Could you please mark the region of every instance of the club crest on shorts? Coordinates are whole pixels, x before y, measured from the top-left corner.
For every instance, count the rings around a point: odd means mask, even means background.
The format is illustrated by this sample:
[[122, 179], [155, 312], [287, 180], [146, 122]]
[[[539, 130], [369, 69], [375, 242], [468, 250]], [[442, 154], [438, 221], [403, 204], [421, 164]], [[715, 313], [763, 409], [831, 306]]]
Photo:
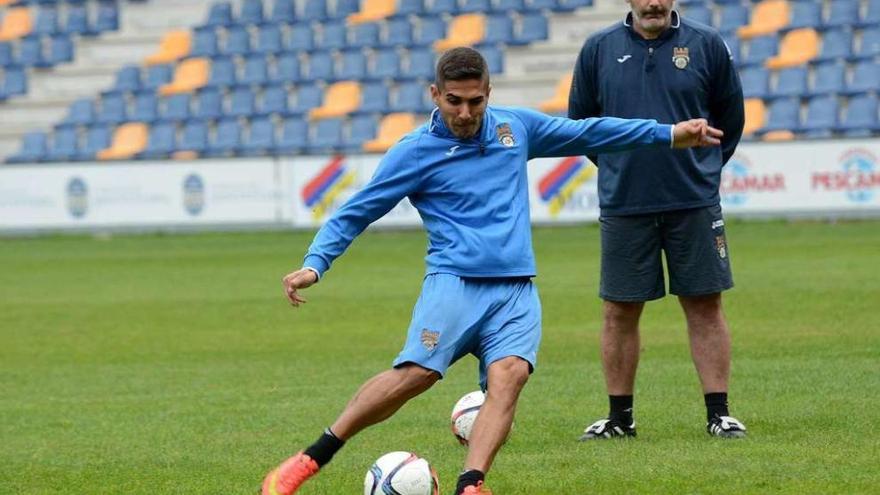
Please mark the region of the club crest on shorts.
[[682, 70], [686, 68], [689, 62], [689, 49], [686, 47], [674, 47], [672, 60], [675, 67]]
[[721, 235], [715, 237], [715, 246], [719, 256], [721, 259], [725, 259], [727, 257], [726, 242], [725, 236]]
[[429, 351], [433, 351], [436, 347], [438, 343], [439, 339], [440, 331], [432, 331], [426, 328], [421, 331], [421, 342], [424, 347]]
[[511, 147], [516, 144], [515, 139], [509, 124], [503, 123], [496, 127], [496, 132], [498, 140], [500, 143], [507, 147]]

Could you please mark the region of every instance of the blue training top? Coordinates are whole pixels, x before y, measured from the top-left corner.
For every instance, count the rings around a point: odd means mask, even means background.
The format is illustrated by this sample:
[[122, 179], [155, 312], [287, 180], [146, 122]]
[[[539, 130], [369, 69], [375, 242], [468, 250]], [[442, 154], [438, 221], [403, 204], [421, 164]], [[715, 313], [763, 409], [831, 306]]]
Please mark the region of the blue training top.
[[718, 32], [707, 26], [681, 18], [673, 10], [671, 27], [654, 40], [646, 40], [633, 30], [631, 13], [625, 20], [588, 38], [581, 51], [574, 70], [569, 102], [569, 117], [576, 119], [600, 116], [612, 116], [624, 118], [652, 118], [662, 122], [676, 122], [705, 117], [711, 125], [725, 131], [721, 147], [662, 150], [635, 150], [624, 153], [589, 156], [599, 167], [598, 182], [601, 214], [606, 216], [629, 215], [710, 206], [718, 203], [721, 168], [733, 154], [742, 134], [744, 115], [742, 89], [730, 52]]
[[304, 265], [323, 275], [332, 263], [369, 224], [381, 217], [407, 196], [419, 213], [428, 232], [427, 273], [447, 273], [465, 277], [509, 277], [534, 276], [536, 272], [531, 240], [527, 162], [530, 158], [571, 156], [600, 152], [610, 152], [655, 144], [670, 146], [673, 126], [660, 124], [652, 120], [626, 120], [614, 118], [596, 118], [577, 121], [548, 115], [528, 109], [488, 106], [480, 130], [474, 139], [460, 140], [448, 130], [438, 110], [434, 110], [429, 121], [404, 137], [387, 152], [370, 182], [337, 210], [318, 232], [305, 257]]

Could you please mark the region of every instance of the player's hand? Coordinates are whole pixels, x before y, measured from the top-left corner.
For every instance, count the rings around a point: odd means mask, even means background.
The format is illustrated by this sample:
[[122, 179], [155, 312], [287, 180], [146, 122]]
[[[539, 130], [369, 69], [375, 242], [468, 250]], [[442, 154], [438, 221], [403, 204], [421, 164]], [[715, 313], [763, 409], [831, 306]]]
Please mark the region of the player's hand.
[[686, 121], [680, 122], [675, 125], [673, 130], [674, 138], [673, 147], [677, 149], [684, 148], [710, 146], [716, 146], [720, 145], [720, 138], [724, 136], [721, 130], [709, 126], [706, 119], [694, 119]]
[[300, 304], [308, 302], [297, 291], [301, 289], [307, 288], [319, 281], [317, 275], [314, 271], [307, 269], [300, 269], [285, 276], [282, 281], [286, 296], [292, 306], [298, 307]]

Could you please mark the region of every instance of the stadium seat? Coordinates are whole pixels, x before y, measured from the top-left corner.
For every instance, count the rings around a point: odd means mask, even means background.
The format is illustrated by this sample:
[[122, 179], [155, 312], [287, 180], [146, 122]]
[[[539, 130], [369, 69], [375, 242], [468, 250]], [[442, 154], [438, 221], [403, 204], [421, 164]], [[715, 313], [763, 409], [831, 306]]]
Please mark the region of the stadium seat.
[[682, 15], [685, 19], [703, 24], [709, 26], [714, 26], [712, 19], [713, 15], [711, 8], [703, 5], [695, 5], [693, 6], [688, 6]]
[[135, 97], [133, 110], [129, 120], [140, 122], [151, 123], [158, 119], [158, 103], [155, 93], [149, 92], [144, 92], [139, 94]]
[[65, 117], [56, 127], [70, 127], [82, 125], [89, 125], [96, 121], [96, 114], [93, 101], [87, 98], [83, 98], [74, 101], [69, 107], [68, 111]]
[[13, 64], [15, 60], [12, 48], [12, 44], [9, 42], [0, 42], [0, 68]]
[[227, 29], [226, 34], [226, 40], [223, 48], [222, 53], [229, 56], [243, 56], [247, 54], [251, 51], [250, 32], [243, 26], [239, 25], [235, 25]]
[[805, 120], [798, 130], [804, 137], [813, 138], [827, 138], [832, 136], [833, 130], [838, 124], [838, 120], [839, 106], [837, 97], [833, 96], [822, 96], [810, 100], [808, 104]]
[[242, 5], [240, 14], [237, 21], [244, 24], [260, 25], [263, 21], [263, 7], [262, 0], [244, 0]]
[[852, 95], [869, 92], [876, 92], [878, 87], [880, 87], [880, 63], [869, 61], [857, 63], [854, 69], [852, 78], [843, 91], [844, 94]]
[[180, 142], [177, 147], [177, 153], [175, 153], [175, 158], [188, 157], [193, 157], [204, 153], [208, 145], [208, 125], [203, 121], [195, 120], [187, 123], [183, 128]]
[[750, 39], [759, 36], [763, 36], [775, 33], [789, 24], [790, 18], [790, 5], [787, 0], [763, 0], [754, 7], [751, 14], [751, 20], [750, 24], [740, 27], [737, 31], [739, 37], [745, 39]]
[[359, 113], [385, 113], [389, 111], [389, 89], [383, 82], [374, 82], [372, 83], [367, 83], [362, 86], [362, 92], [360, 104], [356, 111]]
[[266, 117], [254, 117], [250, 122], [247, 138], [242, 144], [240, 150], [242, 154], [252, 156], [271, 154], [275, 152], [275, 129], [274, 125], [270, 119]]
[[275, 0], [271, 16], [271, 22], [278, 24], [294, 24], [296, 21], [296, 13], [295, 2], [292, 0]]
[[425, 12], [432, 15], [437, 16], [444, 14], [453, 15], [458, 14], [458, 6], [456, 0], [427, 0], [425, 6]]
[[269, 24], [261, 27], [259, 31], [256, 52], [264, 54], [276, 54], [282, 52], [284, 49], [283, 37], [282, 32], [277, 24]]
[[256, 101], [254, 94], [249, 88], [237, 88], [231, 93], [229, 109], [226, 115], [236, 117], [247, 117], [254, 113], [255, 113]]
[[757, 131], [757, 134], [765, 134], [772, 131], [777, 131], [784, 130], [791, 131], [800, 127], [800, 101], [796, 98], [780, 98], [770, 103], [769, 107], [767, 120], [763, 128]]
[[822, 2], [814, 0], [801, 0], [792, 2], [791, 19], [786, 29], [812, 28], [816, 29], [822, 26]]
[[750, 12], [748, 7], [738, 3], [726, 4], [720, 7], [719, 21], [717, 26], [718, 30], [724, 33], [734, 32], [748, 23], [749, 16]]
[[240, 150], [242, 134], [241, 126], [237, 119], [229, 118], [218, 122], [215, 135], [205, 151], [205, 155], [213, 157], [226, 156], [234, 155]]
[[432, 45], [438, 41], [446, 37], [447, 29], [446, 23], [441, 16], [436, 17], [424, 16], [419, 19], [419, 25], [414, 40], [414, 44], [419, 46], [426, 45]]
[[558, 0], [556, 8], [554, 10], [558, 12], [569, 12], [578, 9], [578, 8], [592, 6], [594, 0]]
[[221, 2], [214, 2], [211, 6], [204, 26], [219, 27], [226, 27], [234, 23], [231, 3], [227, 1], [223, 1]]
[[428, 103], [429, 94], [427, 88], [424, 84], [417, 82], [410, 82], [401, 84], [397, 88], [396, 94], [393, 99], [391, 107], [391, 112], [426, 113], [430, 111], [433, 105]]
[[176, 125], [169, 123], [158, 123], [150, 128], [146, 148], [136, 156], [139, 158], [154, 159], [164, 159], [169, 157], [176, 149]]
[[48, 64], [53, 66], [59, 64], [73, 61], [74, 55], [74, 47], [71, 38], [65, 34], [61, 34], [51, 37], [49, 56], [47, 60]]
[[98, 152], [96, 156], [97, 160], [120, 160], [131, 159], [137, 154], [142, 152], [146, 148], [148, 137], [148, 130], [146, 125], [142, 123], [130, 122], [117, 127], [114, 133], [110, 147]]
[[321, 34], [316, 48], [323, 50], [343, 49], [347, 44], [347, 30], [345, 24], [340, 21], [328, 21], [322, 25]]
[[388, 78], [393, 79], [400, 76], [400, 56], [395, 49], [382, 49], [374, 52], [372, 63], [369, 66], [367, 77], [369, 79], [383, 79]]
[[306, 114], [312, 109], [321, 106], [324, 98], [324, 92], [322, 88], [314, 84], [304, 84], [298, 86], [296, 92], [296, 102], [290, 109], [291, 113], [296, 114]]
[[318, 153], [323, 153], [340, 151], [344, 147], [343, 138], [343, 120], [338, 118], [330, 118], [318, 121], [315, 125], [315, 130], [308, 144], [308, 151], [313, 154]]
[[85, 36], [91, 36], [97, 34], [97, 31], [90, 26], [88, 18], [88, 12], [85, 6], [73, 4], [68, 6], [67, 10], [66, 19], [64, 25], [64, 32], [71, 34], [75, 34]]
[[310, 81], [319, 81], [317, 80], [330, 81], [333, 79], [334, 71], [334, 60], [332, 56], [329, 52], [314, 52], [309, 56], [307, 75], [306, 79]]
[[849, 27], [858, 23], [859, 17], [859, 5], [858, 0], [835, 0], [830, 2], [830, 7], [828, 19], [825, 23], [825, 27], [829, 28], [834, 27]]
[[57, 128], [53, 134], [52, 139], [52, 143], [49, 147], [45, 156], [45, 161], [55, 162], [70, 161], [74, 160], [78, 153], [78, 134], [76, 129], [71, 126], [66, 128]]
[[275, 69], [270, 75], [270, 81], [274, 83], [294, 83], [299, 81], [301, 77], [300, 70], [300, 63], [297, 54], [284, 53], [276, 60]]
[[435, 55], [433, 51], [426, 49], [413, 49], [408, 52], [406, 68], [401, 74], [401, 79], [422, 79], [433, 80], [435, 73]]
[[847, 136], [852, 137], [865, 137], [871, 135], [871, 133], [880, 131], [880, 122], [878, 122], [878, 97], [873, 94], [867, 94], [854, 97], [849, 99], [846, 111], [841, 119], [840, 124], [835, 130], [842, 132]]
[[211, 64], [209, 60], [205, 58], [191, 58], [185, 60], [178, 65], [172, 82], [159, 88], [159, 94], [165, 96], [173, 94], [191, 92], [205, 86], [208, 82], [211, 69]]
[[425, 0], [398, 0], [395, 16], [408, 16], [413, 15], [417, 16], [424, 14], [425, 4]]
[[359, 107], [361, 100], [361, 88], [359, 83], [355, 81], [342, 81], [333, 84], [327, 88], [324, 98], [322, 106], [312, 109], [309, 113], [309, 118], [312, 120], [341, 117], [351, 113]]
[[500, 74], [504, 72], [504, 58], [503, 51], [497, 46], [493, 45], [491, 46], [484, 46], [480, 48], [480, 51], [487, 63], [490, 74]]
[[362, 147], [364, 151], [371, 153], [380, 153], [385, 151], [395, 144], [402, 136], [412, 131], [417, 126], [415, 116], [410, 113], [392, 113], [384, 117], [380, 124], [376, 139], [364, 143]]
[[101, 103], [97, 118], [97, 122], [107, 124], [117, 124], [123, 122], [127, 119], [127, 107], [125, 98], [121, 94], [115, 93], [105, 95], [101, 99]]
[[753, 136], [759, 129], [763, 128], [766, 121], [766, 108], [762, 100], [758, 98], [748, 98], [744, 100], [745, 119], [745, 123], [743, 131], [743, 136]]
[[751, 39], [748, 45], [748, 50], [746, 56], [742, 58], [741, 65], [744, 66], [759, 64], [763, 65], [766, 60], [776, 55], [778, 48], [779, 39], [777, 35], [770, 35], [766, 36], [762, 36]]
[[832, 61], [833, 62], [823, 63], [815, 66], [814, 73], [814, 77], [812, 87], [808, 94], [810, 96], [829, 94], [834, 94], [842, 91], [845, 86], [845, 66], [840, 63]]
[[140, 68], [136, 66], [130, 65], [122, 68], [117, 71], [115, 81], [113, 87], [108, 91], [121, 93], [130, 92], [134, 92], [140, 90], [141, 86], [141, 75]]
[[3, 101], [13, 96], [18, 96], [26, 94], [28, 89], [28, 83], [27, 72], [23, 67], [17, 66], [7, 66], [3, 72], [3, 85], [0, 89], [0, 101]]
[[862, 28], [875, 27], [880, 26], [880, 0], [868, 0], [865, 15], [860, 18], [859, 22], [856, 23], [856, 27]]
[[413, 44], [413, 31], [411, 22], [406, 18], [395, 18], [387, 21], [386, 26], [386, 34], [382, 43], [385, 47], [405, 47]]
[[117, 31], [119, 28], [119, 10], [115, 1], [103, 1], [98, 4], [97, 18], [96, 16], [95, 29], [96, 33], [100, 33], [112, 31]]
[[305, 4], [303, 10], [302, 21], [310, 22], [311, 21], [317, 21], [319, 22], [325, 20], [328, 16], [326, 2], [325, 0], [305, 0]]
[[839, 29], [831, 29], [824, 32], [822, 38], [822, 44], [820, 52], [814, 60], [820, 62], [838, 59], [844, 59], [852, 56], [853, 36], [853, 32], [847, 28]]
[[863, 31], [859, 46], [859, 49], [854, 58], [863, 60], [868, 59], [872, 59], [880, 57], [880, 25]]
[[446, 38], [438, 40], [432, 44], [436, 52], [443, 52], [449, 49], [460, 46], [472, 46], [479, 43], [485, 38], [486, 28], [486, 18], [481, 14], [462, 14], [452, 19]]
[[170, 82], [173, 75], [173, 67], [169, 64], [161, 64], [148, 67], [147, 70], [142, 89], [149, 90], [158, 90], [158, 88]]
[[163, 99], [164, 103], [164, 107], [161, 113], [160, 119], [164, 121], [176, 121], [183, 122], [189, 119], [191, 114], [190, 107], [192, 96], [186, 93], [182, 93], [173, 95]]
[[776, 85], [770, 95], [775, 98], [780, 97], [799, 96], [807, 92], [807, 72], [806, 67], [790, 67], [779, 71]]
[[110, 146], [111, 140], [111, 132], [107, 126], [101, 124], [90, 127], [86, 133], [85, 144], [79, 150], [75, 159], [82, 161], [89, 161], [94, 160], [97, 153], [102, 150]]
[[255, 85], [259, 86], [267, 83], [269, 79], [267, 59], [260, 54], [256, 54], [245, 58], [243, 72], [238, 84], [247, 85]]
[[33, 20], [29, 7], [14, 7], [6, 11], [4, 16], [0, 25], [0, 41], [10, 41], [18, 39], [28, 35], [33, 31]]
[[45, 68], [50, 66], [43, 53], [42, 39], [38, 36], [27, 36], [18, 43], [19, 47], [19, 63], [24, 66], [28, 67]]
[[224, 87], [236, 85], [236, 66], [234, 61], [228, 57], [218, 57], [211, 61], [210, 77], [208, 81], [208, 86], [215, 87]]
[[23, 136], [20, 149], [16, 154], [9, 156], [6, 160], [7, 163], [36, 163], [44, 160], [47, 153], [47, 135], [43, 132], [28, 132]]
[[464, 13], [485, 13], [491, 11], [491, 4], [490, 0], [460, 0], [459, 5], [459, 12]]
[[58, 10], [54, 5], [52, 6], [45, 5], [38, 8], [36, 20], [33, 27], [33, 33], [39, 35], [51, 35], [57, 33], [59, 29], [58, 16]]
[[395, 14], [397, 6], [395, 0], [364, 0], [360, 11], [352, 14], [347, 17], [347, 22], [351, 24], [356, 24], [379, 21], [391, 16]]
[[801, 28], [786, 33], [781, 41], [779, 53], [778, 55], [767, 60], [766, 65], [769, 69], [779, 69], [788, 67], [792, 67], [804, 64], [818, 55], [820, 39], [818, 33], [813, 28]]
[[363, 52], [359, 50], [349, 50], [342, 53], [342, 58], [339, 70], [335, 75], [335, 79], [340, 80], [360, 80], [366, 77], [367, 59]]
[[286, 48], [288, 52], [306, 52], [314, 49], [314, 36], [311, 26], [304, 24], [298, 24], [292, 27]]
[[551, 114], [562, 114], [567, 112], [569, 95], [573, 78], [570, 74], [562, 77], [557, 84], [555, 90], [554, 95], [550, 98], [540, 103], [538, 108], [543, 112]]
[[288, 111], [288, 92], [283, 86], [279, 85], [267, 86], [263, 93], [258, 111], [256, 113], [259, 115], [270, 115], [275, 114], [282, 115], [286, 115]]
[[770, 142], [774, 142], [789, 141], [794, 140], [796, 136], [793, 131], [786, 129], [781, 129], [779, 130], [768, 131], [761, 136], [761, 140]]
[[485, 27], [485, 36], [479, 42], [483, 44], [511, 43], [514, 39], [514, 25], [513, 20], [508, 14], [492, 14], [486, 17]]
[[365, 142], [372, 140], [376, 137], [377, 127], [377, 121], [375, 116], [371, 115], [363, 115], [352, 118], [349, 133], [344, 143], [347, 151], [352, 152], [362, 151], [362, 147]]
[[380, 44], [380, 27], [378, 23], [374, 22], [366, 22], [355, 25], [351, 29], [352, 33], [349, 47], [368, 48], [375, 47]]
[[344, 21], [347, 17], [360, 11], [361, 9], [361, 0], [335, 0], [332, 17], [336, 19]]
[[212, 57], [218, 54], [218, 39], [215, 31], [213, 27], [201, 27], [196, 29], [193, 39], [193, 44], [191, 52], [191, 56], [202, 57]]
[[223, 98], [221, 93], [215, 88], [202, 89], [198, 94], [196, 108], [193, 117], [204, 120], [211, 120], [219, 118], [223, 115]]
[[547, 40], [549, 37], [549, 29], [547, 17], [540, 13], [528, 13], [523, 15], [522, 14], [520, 27], [514, 40], [515, 44], [527, 44], [539, 41]]
[[744, 98], [763, 98], [768, 95], [769, 83], [769, 71], [764, 67], [756, 67], [744, 69], [740, 71], [740, 75]]
[[308, 145], [309, 126], [306, 121], [300, 118], [291, 117], [283, 121], [281, 136], [275, 149], [279, 152], [291, 154], [302, 152]]
[[496, 0], [492, 6], [492, 10], [496, 12], [515, 12], [526, 13], [527, 9], [525, 0]]
[[173, 63], [189, 54], [191, 49], [191, 34], [189, 31], [181, 30], [179, 31], [169, 31], [163, 38], [160, 44], [159, 50], [145, 59], [146, 65], [151, 65]]

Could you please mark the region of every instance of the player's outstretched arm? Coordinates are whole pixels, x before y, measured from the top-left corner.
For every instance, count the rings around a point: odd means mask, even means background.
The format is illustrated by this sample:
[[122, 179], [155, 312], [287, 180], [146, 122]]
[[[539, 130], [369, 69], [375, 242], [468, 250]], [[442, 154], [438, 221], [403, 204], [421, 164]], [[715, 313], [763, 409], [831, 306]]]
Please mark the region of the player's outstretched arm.
[[301, 304], [308, 302], [298, 292], [298, 290], [307, 288], [314, 284], [319, 280], [317, 274], [313, 269], [303, 268], [288, 274], [282, 280], [286, 296], [292, 306], [297, 307]]
[[724, 133], [720, 130], [708, 125], [708, 120], [702, 119], [694, 119], [677, 123], [673, 129], [673, 147], [678, 149], [683, 148], [711, 146], [719, 146]]

